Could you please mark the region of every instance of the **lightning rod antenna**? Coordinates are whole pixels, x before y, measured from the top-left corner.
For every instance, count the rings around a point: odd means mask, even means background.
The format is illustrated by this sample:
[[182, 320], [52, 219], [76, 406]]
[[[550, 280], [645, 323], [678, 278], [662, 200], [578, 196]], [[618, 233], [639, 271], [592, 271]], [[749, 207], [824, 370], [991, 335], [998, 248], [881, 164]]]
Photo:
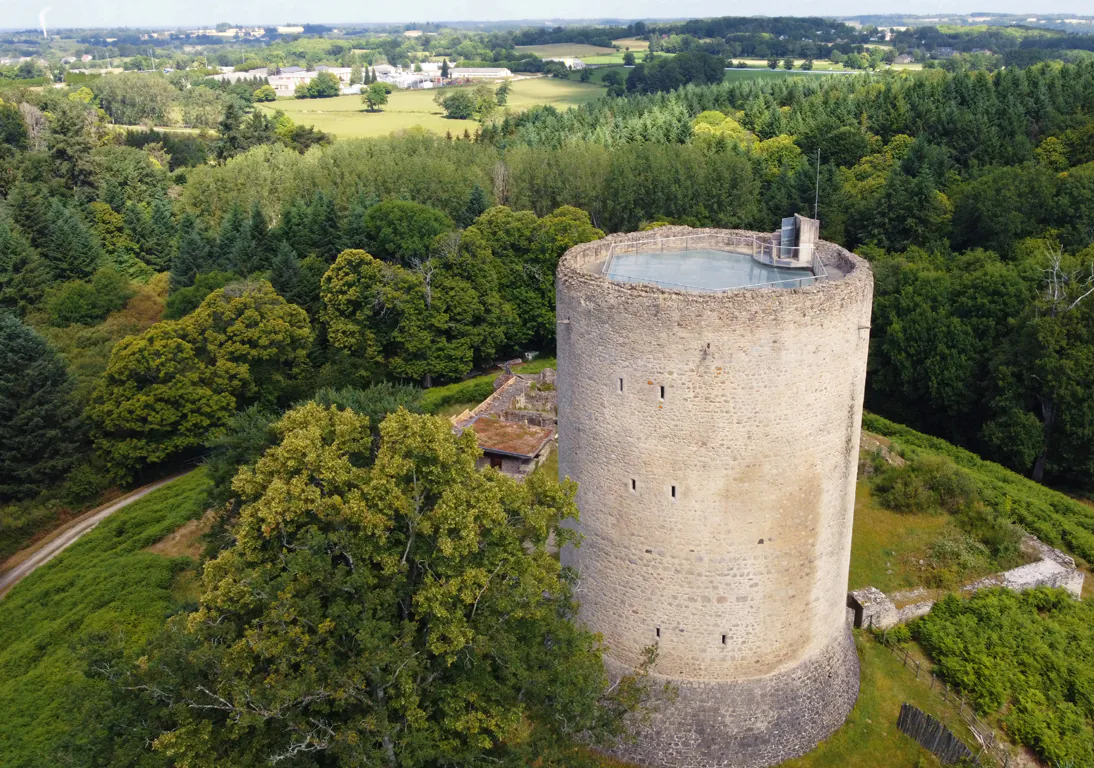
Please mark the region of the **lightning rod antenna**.
[[819, 190], [819, 181], [820, 159], [820, 149], [818, 146], [817, 153], [816, 182], [815, 191], [814, 214], [813, 218], [818, 220]]

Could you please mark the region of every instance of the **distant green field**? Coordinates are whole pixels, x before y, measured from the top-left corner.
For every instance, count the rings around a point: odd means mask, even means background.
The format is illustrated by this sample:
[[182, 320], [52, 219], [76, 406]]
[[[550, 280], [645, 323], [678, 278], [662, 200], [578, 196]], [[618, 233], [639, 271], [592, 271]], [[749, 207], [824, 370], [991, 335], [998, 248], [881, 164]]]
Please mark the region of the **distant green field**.
[[109, 685], [84, 677], [84, 653], [117, 643], [135, 653], [190, 596], [181, 583], [193, 579], [193, 560], [167, 557], [144, 550], [204, 512], [208, 483], [204, 470], [196, 471], [114, 513], [56, 557], [18, 583], [0, 604], [0, 764], [7, 768], [39, 768], [75, 762], [61, 750], [104, 736], [86, 727], [110, 709]]
[[[805, 72], [798, 70], [787, 71], [782, 69], [772, 70], [766, 67], [760, 68], [734, 69], [727, 70], [725, 74], [725, 82], [734, 82], [759, 79], [775, 79], [790, 76], [814, 77], [834, 73], [827, 71], [821, 71]], [[614, 66], [599, 66], [592, 69], [590, 83], [602, 83], [605, 76], [608, 72], [615, 70], [621, 71], [625, 77], [631, 69], [622, 65]], [[570, 76], [570, 81], [579, 81], [581, 71], [573, 71]]]
[[[592, 56], [582, 57], [582, 61], [588, 64], [596, 65], [611, 64], [622, 64], [625, 51], [618, 51], [613, 53]], [[658, 58], [671, 57], [676, 55], [673, 53], [668, 53], [658, 52], [653, 55]], [[643, 52], [637, 52], [631, 51], [636, 54], [636, 62], [641, 62], [646, 54]]]
[[[339, 138], [362, 138], [382, 136], [416, 127], [442, 134], [448, 132], [460, 136], [466, 128], [473, 133], [479, 125], [475, 120], [454, 120], [445, 118], [442, 109], [434, 104], [434, 90], [402, 90], [392, 93], [382, 112], [367, 112], [358, 95], [310, 100], [283, 99], [260, 106], [269, 111], [280, 109], [297, 124], [312, 125]], [[551, 105], [562, 109], [587, 103], [605, 95], [601, 86], [552, 78], [530, 78], [512, 81], [512, 87], [507, 106], [514, 111], [522, 111], [538, 104]]]
[[[825, 70], [826, 71], [847, 71], [845, 67], [841, 64], [836, 64], [830, 61], [823, 59], [815, 59], [813, 62], [813, 71]], [[745, 66], [765, 69], [769, 68], [767, 59], [742, 59], [733, 59], [735, 66]], [[800, 70], [801, 66], [805, 61], [805, 59], [794, 59], [794, 63], [795, 71]], [[779, 58], [779, 67], [781, 71], [783, 59]]]
[[520, 53], [531, 54], [544, 58], [577, 57], [582, 58], [601, 55], [609, 55], [615, 53], [615, 49], [608, 47], [603, 47], [584, 44], [570, 43], [551, 44], [528, 46], [516, 46], [515, 50]]
[[[597, 66], [590, 69], [590, 82], [595, 83], [602, 83], [605, 75], [609, 72], [614, 71], [621, 71], [625, 78], [630, 68], [622, 66], [622, 64], [617, 65]], [[570, 73], [570, 81], [580, 81], [581, 70], [575, 70]]]

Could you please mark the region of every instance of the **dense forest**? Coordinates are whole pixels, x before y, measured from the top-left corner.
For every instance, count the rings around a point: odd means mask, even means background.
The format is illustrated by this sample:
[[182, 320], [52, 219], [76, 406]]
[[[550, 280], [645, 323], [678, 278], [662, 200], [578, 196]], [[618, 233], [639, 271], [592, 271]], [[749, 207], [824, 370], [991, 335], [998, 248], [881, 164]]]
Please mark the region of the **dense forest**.
[[[1082, 394], [1094, 374], [1088, 362], [1094, 197], [1094, 64], [1053, 65], [996, 73], [946, 73], [684, 87], [669, 93], [604, 100], [566, 112], [540, 108], [486, 127], [469, 141], [420, 135], [320, 146], [310, 150], [264, 116], [227, 109], [215, 140], [186, 137], [148, 143], [148, 134], [112, 128], [94, 93], [28, 92], [0, 106], [5, 150], [0, 176], [0, 302], [69, 362], [73, 383], [58, 383], [57, 402], [75, 401], [94, 453], [123, 476], [201, 445], [201, 436], [250, 403], [288, 403], [311, 388], [382, 381], [452, 381], [500, 355], [553, 344], [553, 263], [571, 244], [660, 221], [768, 230], [787, 212], [811, 212], [818, 159], [822, 234], [872, 258], [878, 280], [868, 405], [882, 413], [964, 444], [1036, 477], [1086, 488], [1094, 459], [1089, 436], [1094, 417]], [[124, 333], [99, 346], [97, 361], [81, 338], [138, 300], [163, 302], [162, 322], [112, 348]], [[142, 350], [178, 348], [171, 370], [193, 370], [177, 392], [144, 383], [170, 375]], [[252, 307], [262, 307], [252, 346], [215, 340]], [[172, 403], [169, 421], [147, 424], [135, 404], [155, 410]], [[76, 458], [42, 458], [58, 480]], [[270, 357], [268, 333], [276, 333], [278, 354]], [[17, 496], [33, 495], [37, 484], [27, 481]]]

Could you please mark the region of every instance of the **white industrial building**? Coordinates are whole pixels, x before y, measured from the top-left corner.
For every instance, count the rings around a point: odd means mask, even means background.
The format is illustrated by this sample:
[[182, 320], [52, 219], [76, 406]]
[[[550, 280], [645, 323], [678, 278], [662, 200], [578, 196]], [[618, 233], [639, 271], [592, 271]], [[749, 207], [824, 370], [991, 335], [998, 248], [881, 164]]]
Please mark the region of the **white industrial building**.
[[545, 58], [544, 61], [560, 62], [570, 70], [581, 70], [586, 68], [585, 62], [579, 58], [573, 57], [558, 57], [554, 58]]
[[450, 77], [457, 80], [461, 79], [480, 80], [494, 80], [505, 78], [512, 77], [512, 72], [507, 68], [452, 68], [450, 71]]

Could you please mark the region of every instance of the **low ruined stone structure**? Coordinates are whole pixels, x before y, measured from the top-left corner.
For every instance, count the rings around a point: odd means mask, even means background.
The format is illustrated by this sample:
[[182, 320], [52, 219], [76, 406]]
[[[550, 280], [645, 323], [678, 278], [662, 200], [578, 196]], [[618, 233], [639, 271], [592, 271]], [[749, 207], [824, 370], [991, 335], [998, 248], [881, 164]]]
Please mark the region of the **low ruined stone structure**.
[[506, 371], [495, 379], [493, 393], [473, 410], [466, 410], [451, 419], [456, 432], [471, 428], [484, 455], [479, 462], [479, 468], [490, 466], [518, 479], [524, 478], [545, 460], [552, 448], [557, 422], [556, 414], [555, 371], [549, 368], [537, 374], [512, 374], [507, 364]]
[[[984, 589], [999, 587], [1020, 591], [1041, 587], [1062, 588], [1076, 599], [1081, 599], [1084, 575], [1076, 566], [1074, 559], [1065, 553], [1042, 542], [1035, 537], [1027, 535], [1023, 542], [1023, 549], [1041, 558], [1036, 561], [965, 584], [960, 591], [967, 596]], [[916, 600], [929, 594], [921, 588], [908, 593], [888, 595], [873, 586], [849, 592], [847, 604], [855, 627], [885, 630], [928, 614], [936, 602], [932, 599]], [[902, 607], [897, 604], [908, 602]]]
[[[582, 545], [563, 549], [562, 562], [577, 569], [581, 621], [605, 637], [609, 670], [617, 675], [639, 666], [648, 645], [660, 648], [653, 680], [672, 683], [677, 692], [617, 755], [638, 765], [680, 768], [749, 768], [772, 765], [808, 751], [842, 724], [858, 693], [858, 663], [846, 617], [846, 595], [873, 284], [868, 263], [831, 243], [816, 242], [808, 268], [786, 273], [749, 261], [772, 242], [771, 234], [667, 227], [650, 232], [624, 234], [577, 246], [561, 257], [557, 282], [559, 448], [560, 474], [577, 480]], [[723, 256], [742, 283], [713, 285], [706, 278], [721, 269]]]

